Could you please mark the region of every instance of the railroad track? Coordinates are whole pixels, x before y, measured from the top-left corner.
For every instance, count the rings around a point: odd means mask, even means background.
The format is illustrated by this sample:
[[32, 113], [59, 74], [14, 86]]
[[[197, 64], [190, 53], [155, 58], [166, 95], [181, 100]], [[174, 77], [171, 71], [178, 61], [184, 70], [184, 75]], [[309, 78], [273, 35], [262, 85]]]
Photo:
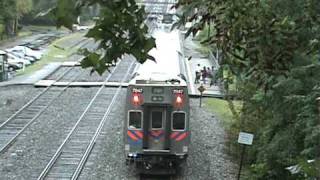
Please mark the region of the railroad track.
[[[108, 89], [103, 85], [102, 85], [87, 106], [87, 107], [62, 143], [52, 157], [37, 179], [39, 180], [48, 179], [71, 179], [73, 180], [78, 178], [88, 158], [103, 127], [120, 92], [122, 87]], [[124, 82], [128, 77], [135, 63], [134, 61], [125, 61], [125, 63], [120, 63], [115, 69], [112, 75], [108, 76], [105, 81], [106, 83], [115, 76], [118, 78], [119, 74], [122, 75], [121, 82]], [[124, 72], [122, 68], [126, 62], [130, 62], [129, 68]], [[123, 77], [123, 72], [127, 73]]]
[[110, 82], [122, 82], [122, 81], [126, 82], [132, 77], [126, 76], [124, 80], [123, 77], [123, 72], [127, 72], [125, 71], [129, 70], [128, 74], [132, 74], [134, 70], [134, 68], [136, 65], [136, 63], [133, 64], [134, 67], [130, 68], [128, 67], [130, 67], [132, 62], [134, 62], [135, 61], [130, 58], [130, 60], [127, 60], [123, 61], [116, 66], [117, 67], [114, 71], [113, 76], [107, 81]]
[[72, 68], [67, 68], [60, 71], [59, 72], [55, 79], [58, 83], [59, 81], [70, 82], [62, 88], [56, 87], [52, 87], [50, 86], [46, 88], [36, 96], [27, 103], [15, 113], [0, 125], [0, 155], [4, 153], [15, 141], [21, 133], [41, 115], [64, 91], [68, 88], [71, 83], [78, 79], [79, 75], [79, 71], [72, 71], [76, 68], [70, 67]]
[[[21, 133], [41, 115], [53, 102], [56, 99], [69, 87], [68, 85], [63, 88], [50, 87], [50, 86], [46, 88], [40, 93], [32, 99], [21, 108], [15, 113], [0, 125], [0, 155], [4, 153], [15, 141]], [[68, 69], [59, 76], [57, 80], [58, 81], [66, 75], [72, 71], [72, 68]], [[73, 74], [73, 76], [69, 76], [70, 83], [69, 84], [77, 79], [77, 76]]]
[[[21, 133], [41, 115], [70, 85], [73, 82], [79, 77], [79, 72], [72, 70], [76, 68], [70, 67], [72, 68], [67, 68], [60, 71], [55, 77], [55, 81], [62, 81], [69, 82], [65, 87], [61, 88], [54, 87], [50, 87], [50, 86], [46, 88], [36, 96], [27, 103], [15, 113], [0, 125], [0, 155], [4, 153], [15, 141]], [[82, 39], [78, 42], [84, 43], [80, 46], [88, 45], [84, 42], [91, 42], [91, 40], [86, 38], [87, 39]]]

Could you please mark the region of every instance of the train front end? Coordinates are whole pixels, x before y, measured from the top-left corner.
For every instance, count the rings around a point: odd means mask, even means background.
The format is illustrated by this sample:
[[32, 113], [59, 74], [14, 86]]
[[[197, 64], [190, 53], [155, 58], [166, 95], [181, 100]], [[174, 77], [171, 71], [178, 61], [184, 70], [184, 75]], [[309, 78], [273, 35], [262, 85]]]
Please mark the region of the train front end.
[[190, 117], [189, 106], [189, 102], [186, 81], [174, 79], [176, 80], [156, 81], [141, 81], [137, 80], [135, 83], [128, 86], [127, 97], [127, 102], [126, 117], [124, 129], [125, 155], [128, 163], [134, 163], [141, 174], [172, 174], [176, 173], [176, 169], [184, 162], [188, 154], [188, 147], [190, 142], [189, 115]]

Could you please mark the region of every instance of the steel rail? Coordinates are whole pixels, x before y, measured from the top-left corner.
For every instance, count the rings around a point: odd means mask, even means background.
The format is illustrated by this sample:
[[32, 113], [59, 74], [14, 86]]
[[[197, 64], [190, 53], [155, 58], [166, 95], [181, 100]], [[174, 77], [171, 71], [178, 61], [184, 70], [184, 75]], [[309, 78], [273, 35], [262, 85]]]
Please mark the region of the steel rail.
[[[17, 130], [16, 134], [7, 141], [4, 145], [0, 147], [0, 154], [1, 154], [11, 146], [12, 144], [21, 133], [41, 115], [52, 103], [55, 99], [59, 97], [66, 88], [64, 89], [50, 100], [47, 104], [40, 108], [40, 110], [34, 114], [34, 115], [31, 119], [29, 118], [20, 118], [30, 122], [26, 122], [26, 124], [24, 124], [24, 126], [17, 127], [18, 130]], [[50, 86], [45, 89], [39, 94], [31, 100], [15, 113], [4, 122], [0, 125], [0, 134], [6, 125], [7, 126], [12, 121], [16, 118], [18, 119], [18, 115], [19, 115], [25, 110], [29, 107], [37, 100], [41, 98], [46, 92], [50, 92], [51, 86]], [[71, 68], [67, 70], [60, 76], [59, 75], [58, 79], [62, 79], [63, 77], [64, 76], [72, 70], [72, 68]], [[8, 134], [10, 133], [5, 133]]]
[[[36, 100], [43, 94], [50, 89], [50, 86], [46, 88], [40, 93], [32, 99], [16, 112], [11, 116], [4, 122], [0, 125], [0, 129], [7, 123], [17, 116], [17, 115], [27, 107], [30, 105]], [[71, 69], [69, 69], [65, 71], [62, 75], [58, 77], [58, 79], [62, 79], [64, 75], [71, 71]]]
[[[75, 180], [78, 179], [85, 164], [91, 152], [92, 151], [97, 139], [101, 132], [102, 128], [106, 122], [107, 118], [108, 117], [114, 104], [121, 90], [122, 86], [123, 85], [120, 85], [117, 90], [116, 93], [113, 98], [100, 123], [97, 130], [96, 131], [89, 144], [81, 160], [72, 176], [71, 180]], [[126, 79], [129, 74], [130, 70], [134, 64], [134, 62], [132, 62], [129, 67], [128, 70], [122, 80], [121, 83], [123, 83]]]
[[105, 85], [112, 76], [113, 74], [119, 66], [119, 65], [114, 68], [112, 74], [111, 72], [105, 80], [104, 83], [99, 89], [89, 103], [84, 111], [79, 118], [76, 123], [66, 137], [55, 153], [52, 157], [49, 162], [41, 173], [37, 179], [40, 180], [44, 179], [48, 174], [50, 171], [50, 170], [54, 165], [57, 160], [60, 156], [64, 147], [67, 143], [69, 140], [71, 136], [75, 131], [79, 124], [85, 116], [88, 111], [96, 99], [103, 89], [104, 89]]

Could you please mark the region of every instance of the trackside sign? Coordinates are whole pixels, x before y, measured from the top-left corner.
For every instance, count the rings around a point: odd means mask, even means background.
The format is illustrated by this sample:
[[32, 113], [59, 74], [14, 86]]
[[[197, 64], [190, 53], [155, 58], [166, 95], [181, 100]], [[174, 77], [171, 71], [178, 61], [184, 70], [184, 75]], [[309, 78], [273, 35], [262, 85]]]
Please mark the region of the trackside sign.
[[253, 140], [254, 136], [253, 134], [242, 132], [240, 132], [238, 138], [238, 143], [248, 145], [252, 145]]

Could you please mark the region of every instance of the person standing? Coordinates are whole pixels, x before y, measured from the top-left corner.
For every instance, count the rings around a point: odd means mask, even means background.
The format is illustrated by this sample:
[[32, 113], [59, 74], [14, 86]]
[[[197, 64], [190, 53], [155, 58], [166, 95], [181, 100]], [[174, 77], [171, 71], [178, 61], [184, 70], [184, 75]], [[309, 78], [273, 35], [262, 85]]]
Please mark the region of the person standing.
[[207, 75], [207, 70], [205, 66], [204, 65], [202, 72], [202, 79], [204, 84], [206, 84], [206, 80], [208, 73]]
[[200, 79], [201, 75], [199, 71], [195, 71], [195, 84], [198, 84]]
[[212, 72], [211, 70], [212, 76], [210, 86], [215, 85], [216, 85], [217, 81], [217, 72], [215, 68], [214, 67], [213, 65], [212, 67]]

